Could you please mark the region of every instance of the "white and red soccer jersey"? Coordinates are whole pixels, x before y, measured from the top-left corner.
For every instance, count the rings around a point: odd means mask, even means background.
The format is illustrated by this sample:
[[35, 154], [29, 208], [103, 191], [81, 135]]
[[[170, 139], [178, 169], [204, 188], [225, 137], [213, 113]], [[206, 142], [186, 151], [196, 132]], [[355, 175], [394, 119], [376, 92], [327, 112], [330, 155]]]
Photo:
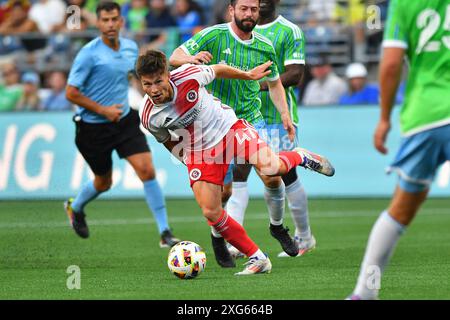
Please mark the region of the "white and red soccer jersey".
[[140, 110], [141, 123], [161, 144], [171, 139], [171, 132], [178, 136], [183, 137], [182, 148], [186, 151], [198, 151], [210, 149], [220, 142], [237, 120], [235, 113], [231, 108], [223, 104], [206, 90], [205, 86], [212, 82], [215, 78], [214, 70], [210, 67], [187, 64], [175, 70], [170, 73], [170, 83], [174, 91], [174, 96], [171, 102], [161, 105], [155, 105], [147, 94], [144, 98]]

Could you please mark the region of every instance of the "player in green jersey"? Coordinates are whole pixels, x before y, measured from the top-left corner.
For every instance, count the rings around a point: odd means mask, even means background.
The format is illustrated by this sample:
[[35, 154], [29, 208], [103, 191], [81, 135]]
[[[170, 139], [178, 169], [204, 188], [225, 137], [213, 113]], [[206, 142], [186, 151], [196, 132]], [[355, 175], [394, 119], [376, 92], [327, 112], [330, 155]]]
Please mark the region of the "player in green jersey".
[[438, 167], [450, 157], [450, 0], [424, 0], [420, 1], [392, 0], [389, 7], [388, 16], [383, 45], [384, 51], [380, 68], [381, 104], [381, 115], [374, 137], [374, 145], [379, 152], [387, 154], [385, 143], [390, 127], [391, 113], [401, 76], [403, 57], [407, 57], [410, 65], [405, 98], [401, 113], [401, 129], [403, 136], [400, 148], [390, 170], [399, 173], [399, 181], [389, 208], [382, 213], [372, 228], [356, 287], [349, 299], [377, 299], [380, 288], [382, 272], [387, 265], [400, 236], [411, 222], [426, 198]]
[[[298, 119], [297, 100], [294, 89], [300, 83], [304, 73], [305, 59], [305, 41], [303, 33], [299, 27], [282, 16], [276, 14], [276, 7], [280, 0], [260, 0], [260, 18], [255, 31], [270, 39], [276, 52], [276, 61], [282, 83], [284, 87], [289, 109], [294, 125], [298, 127]], [[293, 220], [296, 228], [295, 237], [299, 247], [299, 257], [315, 248], [316, 241], [310, 230], [307, 197], [305, 191], [297, 175], [297, 170], [292, 170], [286, 175], [282, 177], [286, 187], [286, 195]], [[271, 99], [265, 82], [261, 82], [260, 96], [261, 100], [261, 111], [266, 123], [267, 140], [276, 152], [293, 150], [298, 144], [298, 139], [290, 141], [287, 132], [284, 130], [280, 116]], [[239, 193], [233, 193], [230, 202], [242, 200], [245, 205], [249, 200], [242, 197], [248, 196], [248, 191], [243, 190], [246, 186], [240, 186]], [[289, 256], [282, 251], [278, 256], [283, 257]], [[239, 221], [243, 221], [245, 217], [233, 217]], [[245, 214], [245, 209], [240, 212]]]
[[[231, 0], [229, 7], [230, 15], [232, 19], [231, 23], [212, 26], [200, 32], [174, 51], [170, 59], [170, 64], [176, 67], [186, 63], [201, 64], [227, 64], [242, 70], [249, 70], [266, 61], [276, 61], [276, 54], [270, 40], [253, 31], [259, 18], [259, 0]], [[257, 130], [264, 128], [265, 122], [260, 110], [261, 106], [261, 101], [259, 97], [260, 86], [257, 81], [246, 81], [223, 79], [216, 79], [207, 88], [225, 104], [233, 108], [238, 118], [244, 119], [251, 123]], [[291, 256], [296, 256], [299, 248], [288, 233], [288, 229], [283, 227], [283, 223], [285, 195], [285, 187], [280, 177], [271, 177], [260, 175], [265, 185], [265, 197], [270, 215], [270, 232], [280, 243], [284, 251]], [[290, 140], [294, 141], [295, 131], [289, 112], [283, 85], [282, 85], [275, 62], [271, 67], [271, 73], [267, 78], [268, 88], [272, 100], [280, 115], [284, 128], [288, 133]], [[212, 240], [217, 262], [224, 267], [230, 267], [234, 266], [223, 241], [218, 233], [213, 231]], [[234, 166], [233, 179], [236, 182], [246, 183], [252, 166], [245, 164], [238, 164]], [[228, 202], [227, 211], [231, 216], [236, 216], [237, 205]], [[226, 181], [229, 187], [231, 181]]]

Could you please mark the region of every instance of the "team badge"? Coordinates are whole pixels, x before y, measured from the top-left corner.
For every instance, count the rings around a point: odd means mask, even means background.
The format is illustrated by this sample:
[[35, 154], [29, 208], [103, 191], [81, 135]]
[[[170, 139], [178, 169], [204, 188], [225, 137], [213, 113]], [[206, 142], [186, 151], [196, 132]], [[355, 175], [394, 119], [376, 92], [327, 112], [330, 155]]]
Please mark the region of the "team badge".
[[189, 175], [190, 175], [190, 179], [194, 181], [195, 181], [199, 180], [202, 174], [200, 170], [196, 168], [192, 170]]
[[195, 102], [197, 100], [198, 96], [197, 92], [194, 90], [192, 90], [188, 92], [186, 98], [189, 102]]

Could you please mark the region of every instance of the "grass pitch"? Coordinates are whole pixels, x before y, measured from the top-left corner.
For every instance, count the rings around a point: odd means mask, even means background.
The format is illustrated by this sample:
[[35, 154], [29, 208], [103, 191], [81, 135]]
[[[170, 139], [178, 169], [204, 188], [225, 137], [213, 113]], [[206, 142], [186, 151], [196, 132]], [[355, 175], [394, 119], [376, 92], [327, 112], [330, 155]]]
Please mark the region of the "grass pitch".
[[[233, 274], [243, 268], [240, 260], [236, 269], [222, 269], [216, 264], [210, 242], [209, 229], [194, 200], [168, 200], [169, 219], [177, 237], [199, 243], [205, 249], [208, 261], [205, 272], [193, 280], [179, 280], [169, 272], [166, 263], [168, 250], [159, 248], [156, 226], [144, 201], [95, 201], [86, 208], [92, 238], [85, 240], [78, 238], [69, 226], [61, 202], [46, 201], [0, 202], [0, 299], [163, 299], [168, 300], [227, 299], [253, 300], [345, 299], [354, 286], [370, 229], [379, 214], [388, 204], [388, 200], [332, 200], [310, 199], [310, 222], [318, 244], [315, 251], [299, 258], [277, 258], [280, 248], [278, 242], [269, 235], [268, 216], [263, 200], [251, 200], [245, 222], [248, 233], [271, 258], [273, 266], [272, 274], [237, 278]], [[382, 281], [381, 299], [450, 299], [450, 199], [430, 199], [422, 209], [413, 224], [402, 238]], [[81, 290], [69, 290], [66, 285], [68, 277], [67, 267], [77, 265], [81, 271]], [[294, 229], [288, 212], [285, 224]]]

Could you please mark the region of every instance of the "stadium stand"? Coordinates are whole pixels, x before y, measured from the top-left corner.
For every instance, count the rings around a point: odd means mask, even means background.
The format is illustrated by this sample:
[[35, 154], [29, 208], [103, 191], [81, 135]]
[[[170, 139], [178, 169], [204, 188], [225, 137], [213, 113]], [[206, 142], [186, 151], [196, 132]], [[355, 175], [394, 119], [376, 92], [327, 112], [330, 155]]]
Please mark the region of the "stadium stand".
[[[93, 27], [95, 20], [95, 8], [98, 0], [21, 0], [3, 0], [0, 4], [0, 64], [15, 62], [22, 74], [26, 71], [34, 71], [40, 75], [43, 84], [47, 83], [45, 77], [52, 71], [58, 70], [68, 72], [74, 57], [83, 44], [97, 36], [97, 33]], [[307, 59], [326, 53], [337, 75], [344, 76], [346, 67], [353, 62], [364, 62], [369, 72], [368, 79], [374, 81], [377, 64], [379, 60], [379, 49], [382, 36], [383, 22], [386, 16], [388, 0], [282, 0], [279, 13], [298, 24], [304, 32], [306, 40], [306, 53]], [[215, 21], [213, 15], [203, 15], [200, 25], [192, 24], [192, 29], [154, 25], [150, 28], [137, 28], [136, 21], [143, 12], [138, 9], [130, 12], [133, 8], [142, 4], [142, 0], [122, 0], [123, 12], [128, 27], [124, 29], [124, 35], [135, 39], [143, 49], [148, 47], [148, 39], [162, 39], [157, 47], [168, 54], [180, 44], [187, 34], [198, 31], [204, 24], [209, 25]], [[177, 0], [147, 0], [147, 12], [152, 13], [153, 2], [164, 4], [177, 22]], [[66, 13], [61, 17], [55, 17], [52, 24], [43, 24], [39, 19], [42, 8], [52, 8], [52, 12], [61, 12], [62, 5]], [[213, 12], [218, 1], [212, 0], [195, 0], [196, 4], [205, 13]], [[134, 20], [130, 25], [130, 14]], [[179, 23], [185, 23], [178, 19]]]

